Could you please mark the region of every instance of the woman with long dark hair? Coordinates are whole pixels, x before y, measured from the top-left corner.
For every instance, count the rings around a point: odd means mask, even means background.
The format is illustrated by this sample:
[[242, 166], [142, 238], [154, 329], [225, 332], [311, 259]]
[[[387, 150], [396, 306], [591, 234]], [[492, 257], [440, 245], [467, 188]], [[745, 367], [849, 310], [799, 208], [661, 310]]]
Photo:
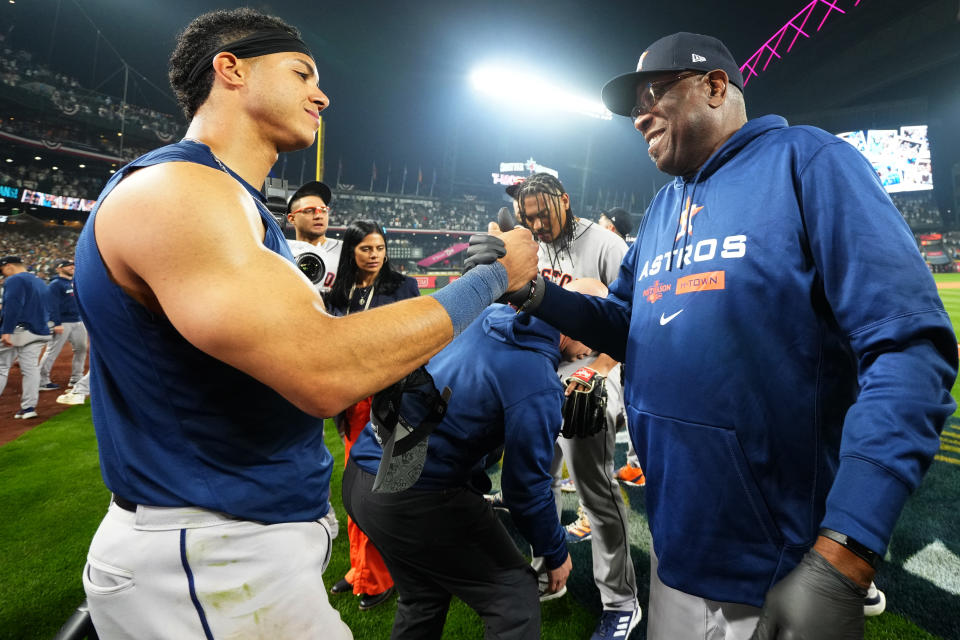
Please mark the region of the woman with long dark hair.
[[[326, 299], [329, 312], [339, 317], [419, 295], [419, 289], [416, 280], [394, 271], [388, 260], [386, 234], [382, 226], [373, 221], [363, 220], [351, 223], [346, 229], [336, 279]], [[349, 517], [347, 528], [350, 544], [351, 567], [346, 576], [330, 589], [335, 594], [351, 591], [360, 596], [359, 609], [369, 609], [389, 599], [394, 590], [393, 581], [378, 551]], [[368, 397], [347, 409], [337, 420], [345, 445], [345, 463], [349, 458], [350, 448], [368, 421], [372, 397]]]
[[345, 232], [336, 279], [327, 298], [328, 310], [334, 315], [341, 316], [419, 295], [419, 290], [415, 279], [402, 275], [394, 270], [387, 256], [385, 230], [375, 221], [361, 220], [350, 223]]

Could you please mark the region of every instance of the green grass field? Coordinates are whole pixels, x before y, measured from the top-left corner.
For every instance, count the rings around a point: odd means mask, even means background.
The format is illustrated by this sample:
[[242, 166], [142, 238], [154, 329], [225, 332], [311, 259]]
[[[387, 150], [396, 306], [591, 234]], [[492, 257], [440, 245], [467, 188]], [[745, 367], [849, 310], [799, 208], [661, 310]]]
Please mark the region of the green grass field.
[[[80, 577], [88, 544], [110, 498], [100, 479], [89, 407], [74, 407], [0, 448], [0, 535], [5, 553], [0, 568], [0, 639], [50, 639], [84, 597]], [[870, 640], [960, 639], [960, 448], [960, 420], [955, 416], [944, 431], [941, 449], [924, 482], [905, 508], [876, 581], [888, 596], [887, 613], [867, 620], [866, 637]], [[570, 547], [574, 566], [567, 596], [543, 605], [543, 638], [550, 640], [588, 638], [599, 613], [599, 595], [593, 583], [589, 542]], [[396, 604], [391, 602], [369, 612], [360, 612], [352, 595], [331, 596], [331, 601], [360, 640], [387, 638]], [[631, 511], [630, 536], [642, 604], [646, 602], [650, 541], [644, 514], [643, 488], [625, 488], [624, 495]], [[348, 569], [347, 521], [340, 499], [343, 448], [333, 429], [328, 428], [326, 441], [337, 462], [330, 495], [342, 526], [325, 579], [332, 584]], [[484, 636], [478, 617], [461, 603], [455, 603], [448, 617], [445, 638], [479, 640]], [[940, 291], [956, 330], [960, 328], [960, 289]], [[564, 522], [575, 518], [576, 495], [566, 494]], [[641, 640], [646, 637], [645, 619], [631, 638]], [[960, 282], [960, 274], [936, 276], [938, 281]], [[616, 463], [623, 463], [626, 445], [619, 442]]]

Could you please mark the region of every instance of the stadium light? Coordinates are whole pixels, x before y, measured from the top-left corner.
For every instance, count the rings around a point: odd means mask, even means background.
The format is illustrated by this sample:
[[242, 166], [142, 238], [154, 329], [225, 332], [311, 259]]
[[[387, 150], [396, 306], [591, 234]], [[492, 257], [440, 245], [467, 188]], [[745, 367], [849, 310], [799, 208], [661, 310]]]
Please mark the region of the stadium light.
[[517, 108], [538, 112], [546, 110], [570, 112], [603, 120], [612, 120], [612, 113], [598, 100], [593, 100], [577, 95], [537, 76], [506, 67], [484, 66], [476, 69], [469, 75], [473, 88], [479, 92], [507, 102]]

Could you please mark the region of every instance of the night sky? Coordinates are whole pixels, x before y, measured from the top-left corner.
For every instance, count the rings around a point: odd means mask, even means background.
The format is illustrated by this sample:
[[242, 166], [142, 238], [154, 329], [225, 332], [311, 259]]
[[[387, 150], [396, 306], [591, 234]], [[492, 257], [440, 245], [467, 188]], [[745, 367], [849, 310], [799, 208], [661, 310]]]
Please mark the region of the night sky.
[[[317, 58], [322, 87], [332, 104], [323, 114], [326, 125], [326, 180], [333, 183], [342, 160], [342, 182], [368, 188], [372, 161], [377, 164], [381, 190], [388, 165], [393, 166], [392, 191], [397, 190], [404, 163], [408, 169], [407, 192], [412, 191], [420, 167], [426, 184], [454, 149], [458, 181], [486, 184], [501, 161], [523, 161], [530, 157], [559, 171], [571, 191], [579, 191], [584, 166], [589, 166], [587, 197], [593, 199], [598, 188], [648, 194], [666, 180], [647, 158], [645, 142], [624, 117], [606, 121], [553, 113], [516, 113], [506, 100], [493, 100], [472, 90], [467, 76], [478, 63], [500, 62], [535, 72], [576, 93], [598, 98], [601, 86], [614, 75], [632, 71], [642, 50], [658, 37], [681, 30], [712, 34], [725, 41], [739, 63], [744, 61], [810, 0], [619, 2], [614, 1], [526, 0], [503, 1], [315, 2], [281, 0], [248, 5], [279, 16], [299, 28]], [[87, 87], [119, 95], [121, 57], [141, 75], [131, 87], [129, 101], [178, 114], [166, 80], [166, 60], [178, 31], [202, 10], [237, 7], [237, 3], [171, 0], [6, 0], [0, 7], [0, 26], [14, 47], [28, 49], [54, 69], [75, 76]], [[811, 40], [800, 40], [790, 55], [807, 56], [839, 46], [856, 23], [902, 10], [891, 0], [835, 0], [847, 14], [833, 14]], [[796, 81], [796, 70], [785, 61], [775, 61], [745, 92], [751, 117], [769, 111], [794, 113], [816, 108], [815, 94], [808, 104], [777, 104], [777, 90]], [[287, 154], [274, 169], [297, 184], [302, 170], [312, 176], [314, 152]]]

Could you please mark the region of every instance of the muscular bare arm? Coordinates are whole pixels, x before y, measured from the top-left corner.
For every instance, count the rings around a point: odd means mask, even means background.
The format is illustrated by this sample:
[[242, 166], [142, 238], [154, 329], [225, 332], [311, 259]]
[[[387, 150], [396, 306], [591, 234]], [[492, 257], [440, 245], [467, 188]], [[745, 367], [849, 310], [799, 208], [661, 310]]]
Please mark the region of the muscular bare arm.
[[[331, 416], [350, 404], [385, 387], [428, 360], [453, 338], [453, 326], [444, 308], [432, 297], [415, 298], [340, 319], [327, 315], [318, 294], [296, 267], [262, 245], [263, 229], [259, 214], [248, 194], [227, 174], [192, 163], [169, 163], [139, 170], [120, 183], [101, 205], [94, 222], [98, 247], [113, 280], [149, 309], [163, 314], [192, 345], [265, 383], [303, 410], [317, 416]], [[535, 254], [532, 267], [506, 263], [511, 282], [535, 273]], [[525, 261], [527, 248], [505, 237], [514, 260]]]

